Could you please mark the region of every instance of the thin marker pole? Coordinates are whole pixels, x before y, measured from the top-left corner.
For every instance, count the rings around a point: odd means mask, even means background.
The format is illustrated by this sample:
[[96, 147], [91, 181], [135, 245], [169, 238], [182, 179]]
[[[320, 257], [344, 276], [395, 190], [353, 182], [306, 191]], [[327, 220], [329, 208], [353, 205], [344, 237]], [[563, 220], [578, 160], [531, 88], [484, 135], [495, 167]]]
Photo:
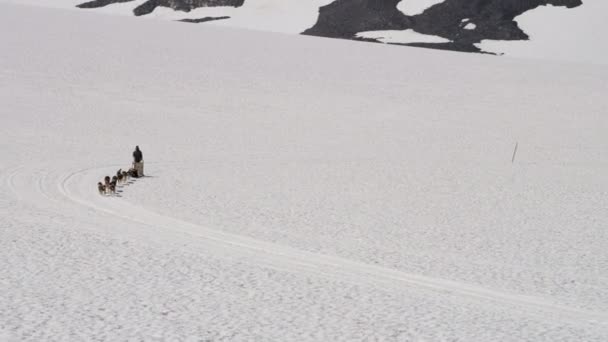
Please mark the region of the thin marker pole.
[[516, 157], [516, 155], [518, 148], [518, 141], [515, 146], [512, 158], [512, 162], [513, 164]]

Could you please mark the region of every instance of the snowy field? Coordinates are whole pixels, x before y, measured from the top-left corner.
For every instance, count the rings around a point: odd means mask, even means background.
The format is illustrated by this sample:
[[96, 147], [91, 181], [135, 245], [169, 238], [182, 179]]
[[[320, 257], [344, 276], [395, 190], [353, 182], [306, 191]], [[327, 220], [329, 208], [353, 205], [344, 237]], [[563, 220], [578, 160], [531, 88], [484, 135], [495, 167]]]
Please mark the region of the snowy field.
[[[0, 331], [0, 341], [146, 340], [200, 341], [608, 341], [608, 215], [608, 66], [543, 62], [203, 26], [104, 15], [95, 13], [2, 4], [0, 8]], [[103, 176], [130, 165], [130, 153], [136, 144], [143, 148], [147, 176], [120, 187], [119, 197], [100, 197], [95, 185]]]

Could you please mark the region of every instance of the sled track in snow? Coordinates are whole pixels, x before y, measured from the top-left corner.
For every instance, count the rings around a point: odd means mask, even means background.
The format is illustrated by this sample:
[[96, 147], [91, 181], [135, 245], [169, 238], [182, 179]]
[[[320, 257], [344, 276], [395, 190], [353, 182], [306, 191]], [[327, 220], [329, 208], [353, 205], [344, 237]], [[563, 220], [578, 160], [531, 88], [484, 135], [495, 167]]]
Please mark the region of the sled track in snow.
[[10, 168], [5, 172], [4, 172], [2, 176], [3, 182], [7, 184], [9, 191], [12, 191], [15, 196], [16, 196], [18, 201], [19, 196], [19, 192], [15, 183], [15, 179], [16, 177], [20, 172], [20, 171], [24, 169], [24, 166], [18, 166], [16, 167]]
[[540, 298], [522, 295], [506, 293], [468, 284], [442, 279], [438, 279], [404, 272], [379, 266], [371, 265], [338, 257], [317, 254], [303, 251], [293, 248], [211, 229], [195, 224], [156, 213], [128, 202], [117, 199], [121, 205], [110, 207], [102, 206], [74, 193], [73, 187], [76, 179], [90, 171], [98, 170], [98, 168], [88, 168], [68, 174], [61, 181], [59, 185], [60, 192], [69, 199], [80, 204], [138, 223], [163, 229], [168, 229], [191, 235], [220, 245], [234, 253], [241, 253], [245, 251], [255, 252], [263, 261], [283, 268], [317, 274], [334, 278], [369, 282], [373, 284], [389, 283], [393, 285], [398, 284], [404, 286], [417, 287], [439, 292], [465, 296], [485, 301], [490, 301], [538, 311], [553, 313], [566, 319], [585, 320], [608, 324], [608, 313], [589, 311], [552, 303]]
[[[46, 201], [58, 203], [73, 203], [116, 217], [153, 228], [166, 234], [178, 233], [195, 238], [195, 243], [201, 243], [230, 255], [255, 256], [256, 260], [264, 265], [290, 271], [295, 271], [348, 282], [369, 284], [392, 288], [410, 288], [457, 296], [464, 296], [484, 302], [492, 302], [510, 306], [516, 310], [522, 310], [528, 314], [545, 318], [550, 317], [558, 321], [584, 321], [595, 324], [608, 325], [608, 313], [584, 310], [553, 303], [543, 298], [507, 293], [469, 284], [408, 273], [380, 266], [371, 265], [338, 257], [318, 254], [238, 235], [223, 232], [153, 212], [124, 200], [99, 196], [95, 191], [92, 180], [97, 179], [115, 166], [80, 169], [59, 177], [59, 183], [45, 184], [52, 180], [47, 172], [40, 175], [30, 175], [36, 178], [30, 180], [34, 192]], [[9, 187], [20, 198], [19, 193], [22, 189], [16, 184], [14, 178], [19, 175], [23, 175], [24, 168], [15, 168], [5, 173], [4, 178]], [[59, 196], [51, 191], [52, 185], [59, 192]]]

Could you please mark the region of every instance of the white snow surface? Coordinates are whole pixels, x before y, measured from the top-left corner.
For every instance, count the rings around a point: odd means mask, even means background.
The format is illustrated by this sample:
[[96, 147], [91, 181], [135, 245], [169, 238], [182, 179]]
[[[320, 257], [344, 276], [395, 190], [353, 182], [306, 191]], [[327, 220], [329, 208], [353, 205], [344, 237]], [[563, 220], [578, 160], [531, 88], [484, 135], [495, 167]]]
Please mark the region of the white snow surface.
[[397, 4], [397, 8], [403, 13], [410, 16], [421, 14], [427, 9], [434, 5], [444, 2], [446, 0], [402, 0]]
[[483, 50], [515, 57], [530, 58], [547, 60], [547, 59], [588, 63], [608, 64], [608, 40], [605, 36], [608, 32], [608, 21], [606, 20], [608, 12], [608, 1], [600, 0], [583, 0], [583, 5], [576, 8], [568, 9], [564, 7], [542, 6], [527, 12], [515, 18], [518, 24], [529, 36], [529, 41], [503, 41], [485, 40], [476, 45]]
[[477, 25], [473, 23], [469, 22], [464, 26], [464, 29], [471, 30], [473, 30], [477, 28]]
[[357, 33], [357, 37], [365, 38], [376, 39], [384, 43], [443, 43], [450, 42], [450, 40], [439, 36], [429, 35], [419, 33], [411, 29], [407, 29], [405, 30], [391, 30], [369, 31]]
[[[0, 336], [10, 341], [162, 340], [265, 341], [439, 341], [606, 341], [608, 337], [608, 115], [608, 66], [530, 61], [201, 26], [200, 31], [179, 23], [12, 5], [0, 4], [0, 294]], [[143, 149], [147, 176], [119, 187], [119, 197], [99, 196], [95, 184], [104, 176], [129, 165], [130, 152], [136, 143]], [[519, 146], [514, 163], [512, 157], [515, 143]]]

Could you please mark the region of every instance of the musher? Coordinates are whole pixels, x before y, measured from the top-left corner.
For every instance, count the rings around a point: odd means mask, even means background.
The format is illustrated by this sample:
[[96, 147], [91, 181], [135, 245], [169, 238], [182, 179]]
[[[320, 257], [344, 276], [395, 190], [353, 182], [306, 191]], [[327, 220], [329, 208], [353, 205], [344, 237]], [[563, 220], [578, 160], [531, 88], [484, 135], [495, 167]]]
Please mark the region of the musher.
[[137, 177], [143, 177], [144, 175], [144, 168], [143, 155], [141, 151], [137, 145], [132, 155], [134, 160], [133, 163], [133, 167], [136, 171], [137, 173]]

